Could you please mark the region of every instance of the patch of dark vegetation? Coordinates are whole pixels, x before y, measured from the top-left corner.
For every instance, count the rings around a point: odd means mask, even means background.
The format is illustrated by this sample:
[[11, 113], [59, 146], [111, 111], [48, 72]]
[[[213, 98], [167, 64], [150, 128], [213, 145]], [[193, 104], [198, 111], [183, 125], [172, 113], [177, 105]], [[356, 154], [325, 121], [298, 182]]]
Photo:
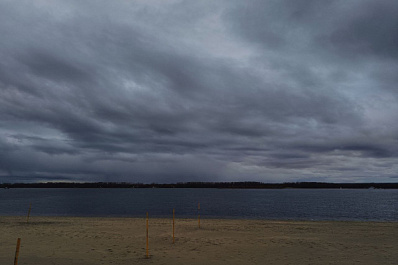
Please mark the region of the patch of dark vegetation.
[[288, 188], [307, 189], [398, 189], [398, 183], [336, 183], [314, 182], [298, 182], [276, 183], [248, 182], [182, 182], [171, 184], [165, 184], [153, 183], [149, 184], [139, 183], [115, 182], [87, 182], [83, 183], [73, 182], [48, 182], [44, 183], [6, 183], [0, 184], [0, 188], [10, 189], [11, 188], [206, 188], [229, 189], [284, 189]]

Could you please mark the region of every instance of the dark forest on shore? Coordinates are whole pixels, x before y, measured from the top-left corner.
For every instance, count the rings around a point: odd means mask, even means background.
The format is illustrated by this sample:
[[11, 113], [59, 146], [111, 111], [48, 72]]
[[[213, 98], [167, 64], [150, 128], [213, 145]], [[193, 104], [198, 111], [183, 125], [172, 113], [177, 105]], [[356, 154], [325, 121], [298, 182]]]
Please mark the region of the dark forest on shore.
[[305, 189], [382, 189], [398, 189], [398, 183], [336, 183], [314, 182], [297, 182], [275, 183], [249, 182], [182, 182], [170, 184], [165, 184], [153, 183], [149, 184], [139, 183], [115, 182], [87, 182], [83, 183], [75, 182], [46, 182], [44, 183], [4, 183], [0, 184], [0, 188], [8, 189], [9, 188], [206, 188], [229, 189], [286, 189], [290, 188]]

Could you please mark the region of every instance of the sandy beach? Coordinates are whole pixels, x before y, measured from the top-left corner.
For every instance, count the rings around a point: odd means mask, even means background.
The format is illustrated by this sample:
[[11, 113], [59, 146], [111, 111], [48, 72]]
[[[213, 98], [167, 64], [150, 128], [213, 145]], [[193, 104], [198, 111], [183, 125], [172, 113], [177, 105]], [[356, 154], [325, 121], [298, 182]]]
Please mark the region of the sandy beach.
[[330, 264], [397, 264], [398, 256], [398, 223], [364, 222], [333, 222], [242, 220], [228, 220], [202, 219], [200, 230], [196, 219], [175, 219], [175, 243], [172, 242], [172, 219], [149, 219], [149, 259], [145, 258], [146, 246], [146, 226], [144, 218], [100, 218], [54, 217], [31, 217], [30, 222], [26, 224], [26, 217], [4, 217], [0, 218], [0, 264], [13, 264], [17, 239], [21, 238], [19, 265], [55, 265], [128, 264]]

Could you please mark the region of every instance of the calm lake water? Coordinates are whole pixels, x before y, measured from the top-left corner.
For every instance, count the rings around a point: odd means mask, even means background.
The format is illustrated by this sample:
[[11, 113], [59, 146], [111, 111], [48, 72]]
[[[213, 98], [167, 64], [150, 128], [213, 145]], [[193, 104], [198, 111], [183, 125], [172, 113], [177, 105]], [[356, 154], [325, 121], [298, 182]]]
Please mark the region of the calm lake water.
[[398, 190], [384, 190], [324, 189], [320, 190], [314, 189], [248, 190], [213, 189], [0, 189], [0, 215], [26, 215], [31, 202], [32, 204], [31, 215], [50, 216], [102, 216], [125, 217], [144, 217], [147, 211], [153, 217], [170, 217], [173, 208], [175, 208], [176, 216], [192, 218], [197, 216], [198, 211], [197, 207], [199, 201], [201, 206], [200, 213], [202, 218], [234, 218], [257, 219], [304, 220], [348, 220], [371, 221], [398, 221]]

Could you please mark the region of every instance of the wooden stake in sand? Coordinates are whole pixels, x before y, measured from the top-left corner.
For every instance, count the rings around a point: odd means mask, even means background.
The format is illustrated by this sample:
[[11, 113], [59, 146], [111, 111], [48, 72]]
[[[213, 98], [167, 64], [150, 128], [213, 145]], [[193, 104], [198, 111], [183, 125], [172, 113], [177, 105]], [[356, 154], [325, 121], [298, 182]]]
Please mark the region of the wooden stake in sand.
[[198, 203], [198, 228], [200, 228], [200, 203]]
[[175, 235], [174, 237], [175, 231], [175, 210], [173, 207], [173, 245], [175, 241]]
[[146, 258], [149, 258], [149, 226], [148, 219], [149, 221], [148, 215], [148, 211], [146, 214]]
[[27, 222], [28, 224], [29, 220], [31, 209], [32, 204], [30, 202], [30, 204], [27, 217]]
[[21, 238], [18, 238], [17, 241], [15, 256], [14, 261], [14, 265], [17, 265], [18, 264], [18, 260], [20, 245]]

